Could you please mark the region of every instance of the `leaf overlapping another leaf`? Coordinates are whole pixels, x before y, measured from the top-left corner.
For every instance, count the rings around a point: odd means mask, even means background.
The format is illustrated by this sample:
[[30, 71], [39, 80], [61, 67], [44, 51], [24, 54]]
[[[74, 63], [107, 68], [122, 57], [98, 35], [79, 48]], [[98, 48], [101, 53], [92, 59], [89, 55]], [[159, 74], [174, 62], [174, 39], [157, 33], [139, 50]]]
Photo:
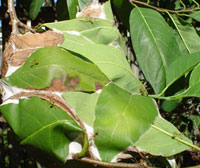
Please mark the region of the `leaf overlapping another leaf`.
[[94, 91], [98, 85], [102, 85], [102, 86], [108, 82], [107, 77], [101, 72], [97, 66], [88, 60], [84, 59], [84, 57], [80, 57], [62, 49], [58, 47], [48, 47], [39, 49], [32, 54], [26, 61], [24, 65], [15, 72], [9, 76], [3, 79], [7, 82], [12, 85], [23, 88], [28, 88], [43, 89], [51, 86], [53, 79], [60, 79], [63, 83], [64, 87], [66, 87], [66, 90], [77, 90]]
[[95, 144], [96, 144], [102, 160], [106, 161], [110, 161], [119, 153], [127, 148], [132, 144], [136, 142], [141, 135], [149, 128], [154, 121], [158, 114], [158, 112], [154, 102], [151, 98], [137, 95], [132, 95], [128, 92], [111, 83], [103, 89], [97, 103], [96, 108], [96, 117], [94, 123], [94, 130], [99, 134], [95, 138]]
[[74, 141], [78, 136], [82, 135], [82, 129], [70, 115], [56, 106], [52, 106], [52, 104], [48, 102], [37, 97], [33, 97], [26, 99], [19, 99], [19, 104], [12, 103], [0, 106], [1, 111], [11, 127], [21, 140], [21, 144], [28, 145], [32, 145], [35, 147], [47, 152], [52, 155], [53, 155], [59, 159], [64, 162], [69, 153], [69, 146], [70, 142]]
[[136, 7], [131, 11], [130, 22], [130, 28], [132, 43], [138, 61], [146, 78], [150, 83], [154, 89], [155, 93], [160, 93], [165, 87], [166, 73], [168, 70], [171, 63], [177, 58], [181, 56], [177, 42], [172, 31], [165, 21], [159, 13], [151, 9], [148, 9]]

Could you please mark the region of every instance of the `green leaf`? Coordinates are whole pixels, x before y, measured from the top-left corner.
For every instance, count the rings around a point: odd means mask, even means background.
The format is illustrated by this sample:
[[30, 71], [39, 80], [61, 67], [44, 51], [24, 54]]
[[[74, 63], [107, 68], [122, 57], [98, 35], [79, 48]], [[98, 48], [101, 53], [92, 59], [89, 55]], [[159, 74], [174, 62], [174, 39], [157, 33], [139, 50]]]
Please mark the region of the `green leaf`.
[[186, 73], [193, 69], [200, 61], [200, 52], [195, 52], [197, 53], [188, 54], [181, 57], [180, 57], [173, 62], [170, 66], [166, 76], [166, 83], [167, 87], [173, 83], [182, 76]]
[[22, 88], [29, 88], [42, 89], [51, 86], [54, 79], [60, 79], [63, 83], [64, 87], [68, 90], [77, 90], [94, 91], [98, 87], [103, 85], [107, 83], [108, 81], [107, 77], [101, 72], [97, 66], [83, 57], [80, 57], [58, 47], [47, 47], [36, 50], [26, 61], [25, 64], [11, 75], [3, 79], [12, 85]]
[[44, 0], [32, 0], [30, 5], [29, 14], [29, 15], [32, 20], [36, 19], [36, 17], [37, 17], [41, 7], [42, 7], [42, 6], [44, 2]]
[[133, 95], [111, 83], [109, 85], [104, 87], [101, 93], [96, 106], [96, 118], [94, 124], [94, 130], [99, 134], [95, 138], [95, 143], [101, 156], [102, 160], [107, 161], [111, 161], [116, 155], [124, 150], [129, 146], [137, 141], [140, 136], [149, 128], [154, 121], [158, 114], [157, 108], [154, 101], [151, 98], [138, 95]]
[[177, 15], [172, 15], [168, 13], [168, 14], [170, 17], [176, 29], [184, 44], [186, 49], [187, 49], [188, 53], [191, 53], [196, 52], [200, 50], [200, 38], [196, 32], [196, 31], [193, 26], [188, 24], [186, 25], [182, 25], [181, 23], [176, 16]]
[[[63, 22], [59, 22], [55, 24], [46, 24], [47, 27], [52, 29], [56, 29], [58, 31], [62, 31], [62, 32], [64, 36], [64, 41], [62, 45], [62, 47], [66, 48], [71, 50], [77, 47], [78, 47], [89, 44], [103, 44], [115, 47], [121, 49], [125, 53], [127, 52], [127, 48], [125, 44], [125, 42], [117, 28], [113, 26], [113, 21], [104, 20], [96, 19], [92, 20], [84, 19], [76, 19], [72, 20]], [[65, 30], [61, 28], [66, 27]], [[103, 4], [106, 5], [107, 3]]]
[[84, 31], [89, 31], [87, 30], [97, 28], [103, 26], [108, 27], [112, 27], [113, 25], [113, 21], [108, 20], [100, 19], [88, 20], [88, 18], [76, 18], [78, 19], [73, 19], [71, 20], [58, 22], [48, 23], [44, 24], [44, 26], [46, 26], [51, 29], [55, 29], [59, 31], [75, 31], [79, 32]]
[[67, 49], [72, 50], [73, 50], [82, 46], [85, 46], [89, 44], [102, 44], [111, 46], [116, 47], [123, 51], [124, 53], [126, 52], [126, 48], [125, 43], [120, 34], [117, 28], [111, 27], [99, 27], [97, 28], [91, 29], [87, 31], [77, 32], [75, 33], [77, 34], [70, 32], [65, 32], [63, 33], [64, 37], [64, 41], [61, 46]]
[[113, 21], [114, 21], [112, 9], [110, 0], [106, 2], [105, 2], [103, 6], [104, 11], [106, 16], [106, 19]]
[[200, 11], [196, 11], [191, 14], [190, 15], [193, 19], [199, 22], [200, 22]]
[[67, 1], [67, 5], [70, 18], [71, 19], [72, 19], [76, 18], [76, 14], [78, 11], [77, 12], [78, 4], [78, 0], [65, 0]]
[[[140, 137], [140, 138], [134, 145], [140, 149], [150, 153], [150, 154], [154, 155], [171, 156], [181, 152], [189, 148], [189, 146], [180, 142], [180, 141], [175, 138], [176, 137], [180, 138], [181, 139], [187, 143], [192, 144], [192, 141], [179, 132], [176, 127], [171, 124], [171, 123], [160, 117], [158, 117], [155, 122], [153, 127], [152, 125], [151, 128], [145, 132], [145, 134]], [[170, 136], [162, 132], [155, 128], [155, 126], [165, 131], [172, 136]]]
[[[67, 7], [67, 1], [65, 0], [58, 0], [56, 4], [56, 9], [57, 19], [60, 20], [65, 20], [69, 19], [69, 14], [67, 9], [66, 11]], [[64, 9], [66, 10], [63, 10]]]
[[124, 54], [114, 47], [97, 44], [92, 44], [94, 45], [89, 45], [77, 48], [76, 48], [72, 51], [74, 51], [81, 54], [96, 64], [100, 69], [112, 82], [126, 90], [130, 92], [136, 93], [140, 93], [140, 89], [143, 89], [144, 87], [140, 81], [134, 76], [126, 59]]
[[162, 104], [162, 109], [167, 112], [170, 112], [176, 108], [178, 104], [183, 100], [181, 99], [178, 99], [174, 100], [164, 100]]
[[95, 93], [91, 94], [79, 92], [66, 92], [61, 96], [63, 96], [67, 103], [74, 109], [75, 109], [76, 113], [82, 121], [83, 121], [90, 126], [93, 126], [93, 123], [95, 119], [95, 109], [96, 105], [99, 95], [100, 94]]
[[132, 9], [132, 6], [129, 1], [125, 0], [112, 0], [113, 8], [115, 12], [116, 12], [118, 17], [119, 17], [120, 21], [122, 21], [123, 25], [125, 25], [128, 30], [129, 28], [129, 21], [130, 13]]
[[18, 136], [21, 140], [21, 144], [27, 145], [32, 145], [35, 147], [47, 152], [52, 155], [53, 155], [59, 159], [64, 162], [69, 153], [69, 146], [70, 142], [74, 141], [78, 136], [82, 134], [82, 130], [79, 125], [75, 122], [73, 118], [64, 111], [56, 106], [54, 106], [48, 102], [37, 97], [32, 97], [27, 99], [19, 99], [19, 104], [14, 104], [12, 103], [4, 105], [0, 107], [2, 113], [14, 131]]
[[200, 64], [198, 64], [194, 69], [191, 74], [190, 77], [189, 82], [189, 86], [191, 86], [195, 84], [200, 82]]
[[130, 22], [130, 28], [132, 43], [137, 59], [144, 74], [146, 78], [150, 83], [154, 89], [155, 93], [159, 93], [165, 88], [165, 84], [166, 72], [169, 68], [169, 66], [174, 60], [180, 56], [179, 48], [173, 33], [168, 25], [160, 14], [154, 10], [150, 9], [136, 7], [131, 11]]

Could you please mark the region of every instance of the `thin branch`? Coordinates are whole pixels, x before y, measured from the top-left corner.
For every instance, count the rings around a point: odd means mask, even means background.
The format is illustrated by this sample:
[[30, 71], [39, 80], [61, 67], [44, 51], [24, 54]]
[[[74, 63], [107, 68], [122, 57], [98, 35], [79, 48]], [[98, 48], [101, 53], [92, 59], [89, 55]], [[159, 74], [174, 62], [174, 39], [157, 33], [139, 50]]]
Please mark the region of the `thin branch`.
[[187, 13], [195, 11], [200, 10], [200, 8], [193, 8], [182, 10], [173, 10], [162, 8], [158, 8], [160, 7], [153, 6], [141, 1], [135, 0], [129, 0], [130, 2], [142, 5], [156, 10], [162, 12], [166, 12], [178, 14], [179, 13]]
[[119, 163], [107, 162], [96, 160], [95, 160], [88, 158], [82, 158], [80, 159], [75, 159], [77, 160], [88, 163], [95, 165], [106, 167], [111, 168], [145, 168], [145, 166], [141, 163], [131, 163], [133, 164], [129, 163], [121, 163], [117, 162]]
[[36, 31], [30, 27], [23, 23], [17, 18], [16, 11], [14, 5], [14, 0], [9, 0], [7, 1], [8, 5], [8, 13], [9, 13], [12, 26], [12, 34], [19, 34], [19, 26], [23, 28], [28, 30], [33, 33], [36, 33]]

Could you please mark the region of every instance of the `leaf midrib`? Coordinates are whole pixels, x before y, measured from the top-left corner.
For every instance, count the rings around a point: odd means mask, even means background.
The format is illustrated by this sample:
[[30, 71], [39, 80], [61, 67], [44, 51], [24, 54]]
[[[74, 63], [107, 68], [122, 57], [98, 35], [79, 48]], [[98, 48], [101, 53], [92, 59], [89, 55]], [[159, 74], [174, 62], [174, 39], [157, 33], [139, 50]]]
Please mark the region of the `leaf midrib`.
[[47, 129], [47, 128], [57, 124], [60, 123], [65, 123], [70, 121], [68, 120], [56, 120], [58, 121], [49, 124], [39, 129], [33, 133], [28, 136], [19, 143], [22, 144], [23, 144], [35, 135], [39, 133], [45, 129]]
[[[146, 20], [140, 9], [137, 7], [136, 7], [138, 10], [141, 16], [144, 21], [145, 25], [146, 23], [147, 28], [149, 31], [152, 37], [157, 50], [161, 58], [163, 66], [165, 67], [163, 61], [164, 63], [163, 58], [160, 51], [155, 37], [150, 27], [149, 26], [149, 25]], [[166, 71], [164, 67], [165, 73]]]
[[178, 33], [180, 36], [185, 46], [189, 53], [191, 53], [191, 52], [188, 46], [187, 45], [185, 40], [183, 36], [182, 35], [181, 30], [179, 30], [179, 28], [175, 21], [169, 12], [167, 12], [167, 13], [172, 21], [178, 32]]

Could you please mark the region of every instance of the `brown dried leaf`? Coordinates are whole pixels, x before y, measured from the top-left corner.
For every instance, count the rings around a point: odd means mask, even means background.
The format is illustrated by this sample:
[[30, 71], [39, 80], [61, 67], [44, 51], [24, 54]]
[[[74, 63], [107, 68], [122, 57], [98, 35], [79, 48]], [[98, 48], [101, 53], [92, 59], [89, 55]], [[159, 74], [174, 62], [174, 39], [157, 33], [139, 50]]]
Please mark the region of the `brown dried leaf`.
[[9, 63], [13, 66], [19, 66], [23, 64], [31, 53], [36, 50], [34, 49], [25, 49], [25, 50], [14, 52], [10, 59], [9, 58]]
[[64, 38], [62, 34], [51, 31], [48, 31], [40, 34], [38, 33], [34, 34], [28, 33], [24, 35], [15, 35], [11, 36], [10, 41], [15, 44], [15, 45], [17, 49], [34, 48], [50, 46], [56, 46], [60, 44], [64, 41]]

